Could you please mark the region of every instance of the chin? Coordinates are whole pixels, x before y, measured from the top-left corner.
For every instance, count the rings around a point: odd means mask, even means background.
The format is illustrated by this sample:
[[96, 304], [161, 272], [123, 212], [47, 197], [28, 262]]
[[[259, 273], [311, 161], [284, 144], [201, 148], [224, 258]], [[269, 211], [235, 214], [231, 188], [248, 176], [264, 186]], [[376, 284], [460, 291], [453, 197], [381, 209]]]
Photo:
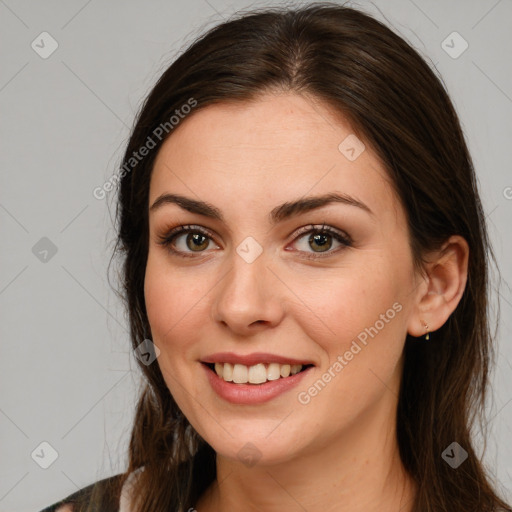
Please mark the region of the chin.
[[294, 458], [294, 450], [297, 450], [297, 446], [290, 442], [283, 443], [280, 439], [272, 441], [263, 437], [259, 439], [250, 439], [249, 437], [239, 436], [227, 443], [223, 442], [218, 444], [212, 445], [218, 456], [233, 460], [236, 463], [240, 463], [248, 468], [258, 466], [271, 466], [289, 461]]

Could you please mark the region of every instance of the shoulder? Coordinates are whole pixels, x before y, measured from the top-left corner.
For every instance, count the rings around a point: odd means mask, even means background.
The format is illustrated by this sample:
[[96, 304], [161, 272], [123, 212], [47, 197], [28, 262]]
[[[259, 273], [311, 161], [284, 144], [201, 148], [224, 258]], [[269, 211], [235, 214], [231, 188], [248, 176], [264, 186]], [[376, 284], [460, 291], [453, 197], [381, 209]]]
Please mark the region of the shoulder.
[[120, 484], [124, 475], [123, 473], [100, 480], [80, 489], [39, 512], [77, 512], [81, 506], [88, 504], [93, 498], [100, 503], [102, 512], [119, 512], [119, 506]]

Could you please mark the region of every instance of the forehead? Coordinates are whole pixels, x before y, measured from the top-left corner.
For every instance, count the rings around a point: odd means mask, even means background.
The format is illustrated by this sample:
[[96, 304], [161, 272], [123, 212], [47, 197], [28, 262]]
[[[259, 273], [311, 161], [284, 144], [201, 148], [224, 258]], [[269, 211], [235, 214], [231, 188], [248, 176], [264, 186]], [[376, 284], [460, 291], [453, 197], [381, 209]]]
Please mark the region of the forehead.
[[279, 202], [296, 199], [305, 195], [338, 191], [355, 197], [367, 204], [377, 214], [393, 211], [397, 214], [397, 200], [386, 171], [368, 144], [357, 138], [352, 127], [343, 117], [318, 100], [294, 94], [276, 94], [261, 97], [254, 101], [241, 103], [222, 103], [208, 106], [195, 112], [180, 122], [159, 150], [151, 177], [150, 204], [162, 193], [176, 192], [199, 197], [212, 203], [228, 204], [233, 208], [239, 207], [242, 212], [249, 202], [268, 206], [267, 210]]

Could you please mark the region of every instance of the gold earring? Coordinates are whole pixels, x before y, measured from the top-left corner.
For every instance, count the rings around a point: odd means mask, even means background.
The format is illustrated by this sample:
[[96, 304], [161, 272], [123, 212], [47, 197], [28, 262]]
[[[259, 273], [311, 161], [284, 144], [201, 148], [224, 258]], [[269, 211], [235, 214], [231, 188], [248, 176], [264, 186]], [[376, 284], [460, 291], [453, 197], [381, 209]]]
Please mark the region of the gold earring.
[[429, 339], [429, 328], [427, 323], [423, 321], [425, 327], [427, 332], [425, 336], [425, 340], [428, 341]]

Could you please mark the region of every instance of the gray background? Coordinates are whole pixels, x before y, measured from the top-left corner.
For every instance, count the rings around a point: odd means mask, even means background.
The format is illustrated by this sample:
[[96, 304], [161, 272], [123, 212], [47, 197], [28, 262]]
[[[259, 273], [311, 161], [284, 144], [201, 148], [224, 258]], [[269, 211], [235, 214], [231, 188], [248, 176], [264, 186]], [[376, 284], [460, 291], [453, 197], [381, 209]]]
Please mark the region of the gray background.
[[[94, 481], [122, 471], [139, 378], [130, 348], [124, 311], [105, 278], [114, 236], [107, 200], [96, 200], [91, 192], [115, 173], [138, 106], [165, 67], [192, 38], [237, 10], [270, 3], [214, 0], [160, 1], [28, 1], [0, 0], [0, 141], [0, 217], [2, 247], [0, 265], [1, 356], [0, 361], [0, 511], [35, 511]], [[489, 438], [486, 463], [512, 501], [512, 343], [512, 298], [511, 237], [512, 196], [511, 149], [512, 77], [510, 64], [512, 0], [450, 1], [392, 0], [371, 2], [360, 0], [357, 5], [393, 27], [439, 69], [460, 115], [479, 176], [482, 197], [504, 281], [500, 289], [502, 308], [492, 400], [489, 409]], [[45, 60], [30, 46], [33, 41], [43, 47], [39, 35], [46, 30], [58, 42], [58, 49]], [[462, 39], [448, 39], [451, 57], [441, 44], [455, 30], [470, 44], [465, 52], [453, 59], [462, 48]], [[46, 441], [59, 455], [46, 470], [38, 465], [50, 462], [51, 450], [39, 444]], [[42, 252], [48, 245], [50, 240], [58, 252]], [[44, 50], [51, 48], [48, 36], [44, 36]]]

